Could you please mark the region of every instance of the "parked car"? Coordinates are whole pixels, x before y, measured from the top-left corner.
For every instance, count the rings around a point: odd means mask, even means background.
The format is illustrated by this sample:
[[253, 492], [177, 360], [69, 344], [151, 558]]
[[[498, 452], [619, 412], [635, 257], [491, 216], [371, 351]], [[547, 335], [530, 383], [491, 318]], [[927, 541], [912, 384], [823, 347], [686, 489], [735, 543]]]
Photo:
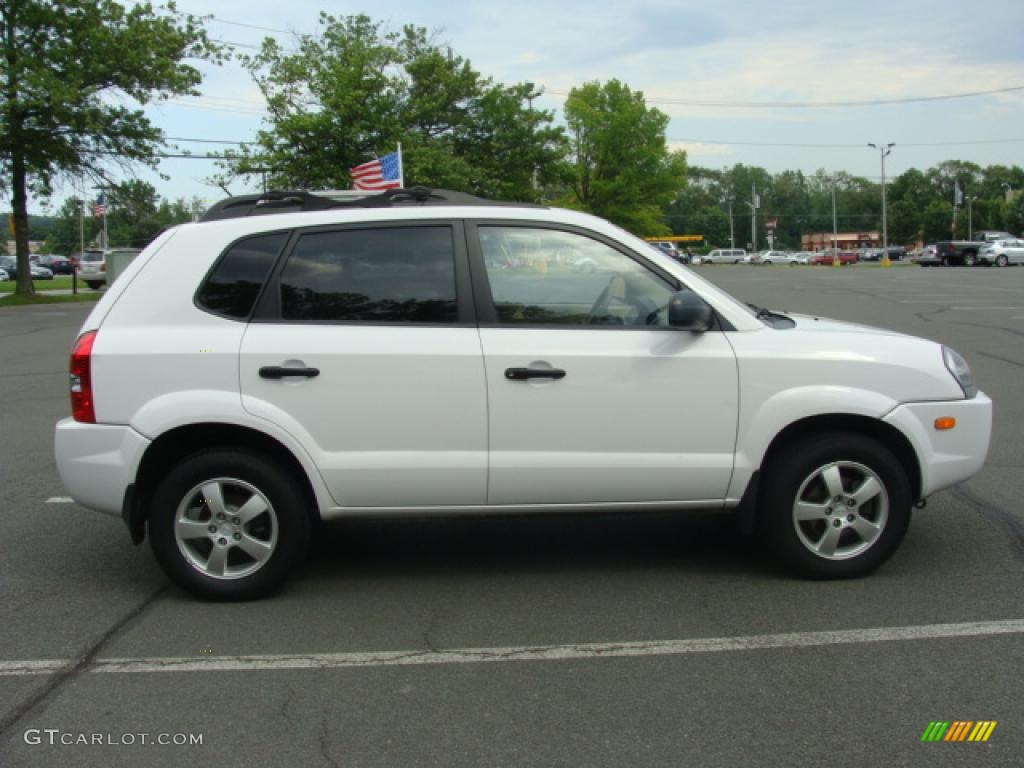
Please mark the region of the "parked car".
[[810, 263], [810, 259], [814, 256], [814, 252], [803, 251], [793, 254], [793, 259], [790, 266], [801, 265], [807, 265]]
[[94, 249], [84, 251], [81, 255], [79, 270], [79, 276], [89, 288], [97, 289], [108, 283], [109, 277], [108, 273], [107, 260], [112, 253], [130, 253], [134, 255], [140, 253], [139, 249], [110, 249], [106, 250]]
[[1024, 240], [1014, 238], [999, 240], [984, 246], [978, 255], [978, 263], [990, 266], [1004, 267], [1013, 264], [1024, 264]]
[[900, 246], [889, 246], [888, 249], [878, 248], [873, 248], [861, 249], [858, 253], [859, 260], [864, 261], [880, 261], [884, 254], [888, 253], [888, 256], [891, 261], [897, 261], [902, 260], [906, 255], [906, 251], [904, 247]]
[[53, 254], [40, 254], [37, 259], [37, 263], [41, 266], [45, 267], [55, 274], [66, 275], [74, 274], [76, 268], [71, 261], [65, 257]]
[[[810, 259], [808, 263], [812, 265], [832, 265], [836, 258], [836, 252], [830, 249], [815, 253]], [[853, 251], [838, 250], [838, 260], [842, 266], [858, 263], [858, 254]]]
[[[10, 256], [0, 256], [0, 266], [8, 275], [8, 279], [15, 280], [17, 277], [17, 263], [15, 258]], [[53, 280], [53, 272], [46, 268], [30, 262], [30, 273], [33, 280]]]
[[648, 241], [648, 244], [657, 251], [665, 254], [682, 264], [690, 264], [690, 259], [689, 254], [678, 249], [673, 242]]
[[[160, 235], [107, 290], [82, 326], [70, 357], [71, 416], [55, 425], [56, 466], [71, 497], [85, 506], [123, 518], [136, 544], [148, 535], [157, 560], [176, 584], [207, 598], [242, 599], [269, 593], [302, 561], [316, 521], [368, 515], [562, 513], [566, 511], [732, 509], [745, 529], [793, 570], [819, 579], [864, 576], [892, 555], [906, 532], [915, 503], [974, 475], [985, 461], [991, 429], [992, 402], [977, 389], [968, 364], [951, 348], [904, 334], [744, 305], [684, 266], [653, 256], [645, 243], [604, 220], [575, 211], [496, 203], [456, 193], [418, 188], [330, 205], [301, 193], [233, 198], [211, 207], [202, 222], [180, 225]], [[493, 266], [510, 247], [530, 249], [541, 240], [595, 261], [595, 272]], [[678, 398], [682, 385], [702, 394], [696, 401]]]
[[736, 264], [749, 262], [749, 257], [744, 249], [713, 249], [701, 260], [705, 263], [729, 263]]
[[0, 281], [6, 281], [11, 279], [9, 274], [4, 269], [0, 269]]
[[1014, 235], [1003, 231], [983, 230], [974, 233], [974, 239], [966, 241], [941, 241], [936, 244], [936, 257], [943, 266], [974, 266], [978, 264], [978, 256], [985, 244], [1003, 240], [1016, 239]]
[[756, 263], [767, 265], [780, 264], [788, 264], [793, 263], [793, 258], [791, 254], [781, 251], [770, 250], [759, 253]]

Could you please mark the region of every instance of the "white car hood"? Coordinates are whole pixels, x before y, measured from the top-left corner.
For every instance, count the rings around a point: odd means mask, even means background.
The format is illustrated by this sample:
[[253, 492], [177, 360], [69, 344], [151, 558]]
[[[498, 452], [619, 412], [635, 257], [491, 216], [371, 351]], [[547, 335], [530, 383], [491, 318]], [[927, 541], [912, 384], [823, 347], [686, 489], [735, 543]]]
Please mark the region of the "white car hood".
[[857, 323], [852, 323], [810, 315], [783, 313], [788, 317], [795, 321], [797, 329], [802, 331], [837, 332], [884, 335], [885, 336], [908, 336], [906, 334], [891, 330]]

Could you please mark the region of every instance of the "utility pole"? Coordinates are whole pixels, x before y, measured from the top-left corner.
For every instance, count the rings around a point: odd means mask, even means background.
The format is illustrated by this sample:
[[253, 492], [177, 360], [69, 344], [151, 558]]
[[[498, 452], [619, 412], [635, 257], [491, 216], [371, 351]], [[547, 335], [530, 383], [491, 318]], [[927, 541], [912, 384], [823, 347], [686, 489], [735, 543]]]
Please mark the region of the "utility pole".
[[751, 241], [752, 253], [757, 252], [756, 223], [756, 211], [759, 206], [759, 199], [756, 192], [756, 186], [752, 184], [751, 202], [744, 202], [751, 210], [751, 227], [752, 237]]
[[836, 182], [837, 178], [834, 174], [832, 177], [832, 191], [831, 189], [833, 220], [833, 262], [838, 258], [838, 237], [837, 216], [836, 193]]
[[887, 222], [886, 186], [885, 171], [885, 158], [891, 153], [891, 149], [895, 146], [895, 142], [883, 145], [869, 143], [868, 146], [879, 150], [880, 154], [881, 168], [882, 215], [883, 243], [883, 255], [888, 257]]
[[733, 222], [733, 204], [731, 199], [728, 204], [729, 215], [730, 235], [730, 248], [735, 249], [734, 225]]
[[968, 241], [973, 241], [973, 229], [972, 208], [972, 204], [973, 196], [966, 196], [966, 198], [968, 209]]
[[[531, 122], [530, 125], [531, 135], [535, 134], [535, 129], [536, 125], [534, 120], [533, 107], [533, 100], [545, 94], [543, 85], [540, 89], [535, 92], [531, 89], [527, 94], [526, 98], [528, 102]], [[532, 172], [532, 186], [535, 194], [539, 193], [538, 186], [538, 168], [534, 162]]]

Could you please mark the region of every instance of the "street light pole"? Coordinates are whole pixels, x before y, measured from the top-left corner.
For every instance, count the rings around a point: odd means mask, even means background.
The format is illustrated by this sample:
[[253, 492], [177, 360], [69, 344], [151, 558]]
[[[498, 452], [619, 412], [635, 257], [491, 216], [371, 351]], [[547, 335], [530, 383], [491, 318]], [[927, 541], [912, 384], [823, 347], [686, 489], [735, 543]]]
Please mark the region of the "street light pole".
[[888, 257], [887, 220], [886, 188], [885, 171], [885, 158], [891, 153], [891, 149], [895, 146], [895, 142], [883, 145], [878, 145], [874, 143], [868, 143], [868, 146], [879, 150], [880, 154], [881, 168], [882, 215], [883, 243], [883, 255]]
[[970, 196], [966, 196], [966, 200], [968, 205], [968, 241], [973, 241], [973, 230], [972, 207], [972, 202], [973, 198]]

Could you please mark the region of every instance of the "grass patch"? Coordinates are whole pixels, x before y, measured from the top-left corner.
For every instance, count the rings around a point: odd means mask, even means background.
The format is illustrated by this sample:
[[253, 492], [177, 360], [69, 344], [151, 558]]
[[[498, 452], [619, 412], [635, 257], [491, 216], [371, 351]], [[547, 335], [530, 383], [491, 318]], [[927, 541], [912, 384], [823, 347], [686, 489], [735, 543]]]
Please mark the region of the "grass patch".
[[[33, 283], [36, 291], [47, 290], [72, 289], [72, 276], [58, 276], [51, 280], [34, 280]], [[7, 292], [13, 292], [15, 289], [15, 281], [10, 280], [8, 281], [0, 281], [0, 293]], [[89, 289], [80, 277], [77, 281], [79, 290], [89, 291]]]
[[102, 294], [97, 291], [86, 291], [88, 292], [76, 294], [52, 295], [38, 294], [26, 297], [13, 294], [0, 298], [0, 308], [12, 306], [30, 306], [46, 304], [73, 303], [92, 303], [99, 299]]

